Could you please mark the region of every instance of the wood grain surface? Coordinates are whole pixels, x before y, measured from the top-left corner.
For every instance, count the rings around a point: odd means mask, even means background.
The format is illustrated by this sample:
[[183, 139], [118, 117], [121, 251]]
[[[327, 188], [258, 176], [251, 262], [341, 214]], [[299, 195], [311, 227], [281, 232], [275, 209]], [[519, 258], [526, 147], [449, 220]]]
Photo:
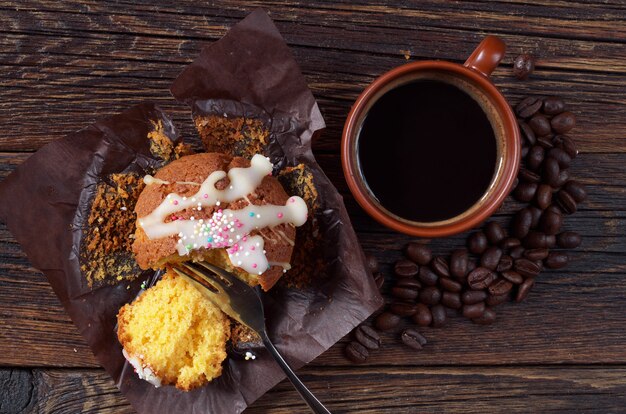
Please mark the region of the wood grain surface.
[[[509, 51], [492, 79], [512, 104], [527, 94], [563, 96], [579, 122], [572, 134], [581, 151], [570, 172], [588, 186], [589, 199], [564, 227], [582, 232], [584, 244], [572, 254], [573, 261], [564, 270], [544, 272], [526, 302], [499, 306], [497, 324], [483, 328], [456, 317], [443, 329], [423, 329], [430, 343], [419, 353], [400, 345], [394, 332], [383, 335], [384, 346], [364, 365], [353, 366], [341, 355], [346, 338], [298, 372], [333, 412], [402, 413], [427, 412], [626, 412], [626, 93], [626, 3], [620, 0], [604, 1], [411, 1], [223, 1], [217, 2], [95, 1], [68, 2], [38, 1], [0, 2], [0, 181], [40, 146], [143, 100], [155, 101], [171, 114], [187, 139], [197, 142], [186, 107], [175, 102], [167, 90], [173, 78], [196, 57], [202, 46], [220, 38], [228, 28], [256, 7], [266, 7], [289, 44], [324, 114], [328, 128], [313, 146], [317, 159], [344, 197], [364, 250], [377, 256], [387, 274], [409, 237], [388, 231], [366, 216], [351, 196], [343, 179], [338, 151], [343, 122], [355, 98], [366, 85], [382, 73], [409, 60], [440, 59], [462, 62], [484, 35], [493, 34], [505, 39]], [[0, 413], [134, 413], [96, 362], [41, 273], [31, 267], [24, 253], [4, 225], [0, 225]], [[288, 383], [283, 382], [246, 411], [252, 413], [306, 413], [306, 408]], [[527, 82], [513, 78], [510, 64], [521, 52], [537, 55], [537, 69]], [[445, 253], [462, 244], [466, 234], [430, 242], [436, 252]], [[518, 204], [509, 199], [493, 218], [506, 224]]]

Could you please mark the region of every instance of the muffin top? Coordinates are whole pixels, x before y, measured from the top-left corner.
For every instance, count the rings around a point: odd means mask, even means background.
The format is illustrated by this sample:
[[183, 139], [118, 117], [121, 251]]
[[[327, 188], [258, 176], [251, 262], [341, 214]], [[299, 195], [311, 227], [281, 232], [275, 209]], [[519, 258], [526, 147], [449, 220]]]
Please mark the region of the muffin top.
[[295, 239], [295, 226], [302, 225], [306, 221], [307, 211], [304, 201], [298, 197], [289, 197], [277, 179], [271, 176], [272, 165], [264, 156], [256, 155], [250, 161], [240, 157], [232, 157], [219, 153], [202, 153], [183, 157], [160, 169], [154, 177], [145, 176], [146, 185], [136, 204], [137, 227], [133, 249], [140, 268], [161, 268], [167, 263], [191, 260], [206, 260], [236, 273], [251, 284], [260, 284], [266, 290], [273, 286], [283, 273], [288, 270]]

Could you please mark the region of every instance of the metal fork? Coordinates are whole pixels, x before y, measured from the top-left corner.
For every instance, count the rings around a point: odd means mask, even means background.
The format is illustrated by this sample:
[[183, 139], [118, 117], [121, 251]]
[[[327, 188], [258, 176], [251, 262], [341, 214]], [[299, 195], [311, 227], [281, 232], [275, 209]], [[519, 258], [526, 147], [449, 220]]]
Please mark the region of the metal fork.
[[298, 377], [270, 340], [267, 334], [265, 323], [264, 309], [258, 292], [254, 289], [231, 273], [221, 268], [205, 262], [185, 262], [173, 266], [173, 271], [200, 287], [201, 292], [227, 315], [247, 326], [258, 334], [266, 348], [285, 373], [300, 395], [314, 413], [325, 414], [330, 414], [323, 404], [317, 399]]

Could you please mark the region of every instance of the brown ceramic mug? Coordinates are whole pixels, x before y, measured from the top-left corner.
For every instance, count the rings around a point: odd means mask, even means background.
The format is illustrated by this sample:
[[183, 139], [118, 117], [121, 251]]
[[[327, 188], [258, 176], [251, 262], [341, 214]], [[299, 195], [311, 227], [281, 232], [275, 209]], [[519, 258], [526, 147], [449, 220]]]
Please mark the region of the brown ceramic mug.
[[[498, 37], [488, 36], [479, 45], [463, 65], [442, 61], [425, 61], [409, 63], [391, 70], [378, 78], [363, 91], [356, 101], [349, 114], [343, 131], [341, 152], [343, 170], [350, 189], [357, 201], [369, 215], [385, 226], [410, 235], [422, 237], [440, 237], [462, 232], [478, 225], [491, 215], [502, 203], [513, 186], [519, 167], [521, 148], [519, 131], [514, 114], [506, 100], [489, 79], [489, 76], [499, 63], [505, 53], [505, 45]], [[425, 79], [432, 79], [451, 83], [471, 96], [481, 107], [488, 119], [494, 134], [496, 143], [495, 167], [491, 180], [484, 193], [473, 205], [455, 216], [436, 221], [415, 221], [407, 219], [393, 213], [382, 204], [368, 186], [360, 167], [358, 148], [361, 129], [368, 112], [377, 101], [389, 91], [409, 83]]]

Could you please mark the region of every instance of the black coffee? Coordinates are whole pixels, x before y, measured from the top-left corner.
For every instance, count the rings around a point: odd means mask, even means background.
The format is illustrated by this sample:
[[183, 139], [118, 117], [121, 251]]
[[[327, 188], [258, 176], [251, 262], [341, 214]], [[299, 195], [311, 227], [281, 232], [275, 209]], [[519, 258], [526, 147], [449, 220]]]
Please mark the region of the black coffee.
[[382, 205], [397, 216], [414, 221], [427, 222], [443, 220], [453, 217], [465, 211], [483, 196], [491, 181], [496, 167], [497, 150], [495, 134], [487, 117], [480, 105], [468, 94], [455, 86], [439, 81], [423, 80], [402, 85], [388, 92], [376, 101], [366, 116], [359, 135], [357, 148], [361, 171], [371, 191]]

